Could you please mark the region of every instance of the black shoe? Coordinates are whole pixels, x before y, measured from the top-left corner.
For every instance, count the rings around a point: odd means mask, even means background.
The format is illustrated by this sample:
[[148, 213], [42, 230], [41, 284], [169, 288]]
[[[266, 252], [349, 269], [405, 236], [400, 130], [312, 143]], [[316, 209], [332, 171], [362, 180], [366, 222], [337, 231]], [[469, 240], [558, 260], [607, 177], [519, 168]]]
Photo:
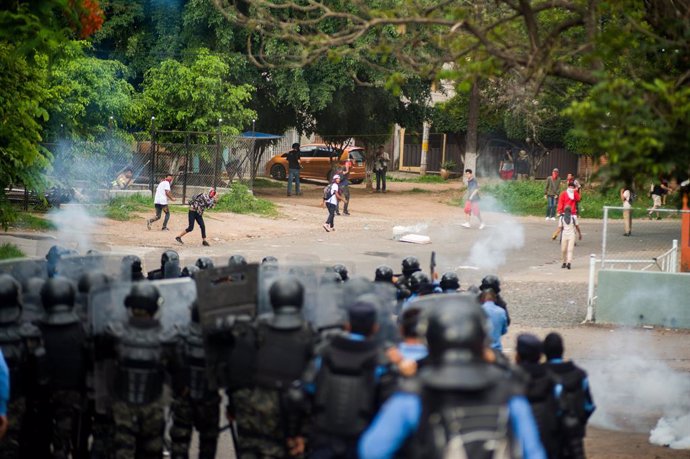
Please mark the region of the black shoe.
[[165, 231], [169, 231], [169, 228], [165, 227], [164, 227], [160, 230]]
[[566, 267], [566, 263], [563, 263], [561, 267], [563, 269], [567, 268]]
[[571, 264], [569, 263], [568, 262], [566, 266], [569, 271], [571, 268]]
[[624, 233], [623, 232], [623, 236], [627, 236], [626, 237], [630, 236], [630, 233], [628, 232]]
[[185, 244], [184, 243], [181, 238], [181, 236], [180, 238], [179, 236], [175, 238], [176, 241], [181, 244]]
[[146, 221], [147, 229], [150, 230], [151, 230], [151, 224], [150, 220], [148, 220]]
[[291, 195], [291, 193], [287, 193], [287, 196], [290, 197]]
[[660, 220], [663, 218], [659, 216], [659, 217], [656, 218], [656, 220]]
[[202, 245], [205, 246], [210, 246], [210, 245], [207, 241], [203, 240], [205, 241], [202, 241]]
[[350, 214], [350, 213], [346, 211], [345, 210], [344, 215], [349, 216]]
[[341, 216], [340, 215], [342, 214], [340, 212], [336, 211], [335, 215]]

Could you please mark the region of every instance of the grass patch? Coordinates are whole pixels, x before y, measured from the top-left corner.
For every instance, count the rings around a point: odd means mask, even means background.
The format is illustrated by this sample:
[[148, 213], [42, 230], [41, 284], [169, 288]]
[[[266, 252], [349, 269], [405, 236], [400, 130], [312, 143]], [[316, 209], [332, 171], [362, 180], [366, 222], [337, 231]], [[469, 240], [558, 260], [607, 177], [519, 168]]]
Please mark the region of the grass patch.
[[270, 201], [255, 197], [246, 186], [239, 184], [233, 184], [229, 192], [222, 195], [216, 205], [212, 210], [218, 212], [230, 212], [242, 214], [255, 214], [265, 216], [277, 216], [278, 212], [276, 206]]
[[0, 260], [25, 257], [25, 255], [16, 245], [8, 243], [0, 245]]
[[443, 183], [447, 181], [437, 175], [429, 175], [419, 176], [412, 178], [400, 178], [388, 175], [387, 174], [386, 179], [389, 182], [395, 182], [418, 183]]
[[281, 188], [285, 187], [285, 183], [283, 182], [265, 178], [255, 178], [255, 179], [253, 184], [254, 188]]
[[134, 195], [113, 197], [105, 207], [104, 212], [105, 217], [115, 220], [122, 221], [127, 221], [133, 218], [133, 213], [148, 210], [151, 208], [151, 197], [138, 194]]
[[55, 225], [50, 221], [42, 217], [23, 212], [18, 212], [14, 220], [11, 225], [12, 227], [20, 229], [26, 229], [40, 231], [50, 231], [56, 229]]
[[[481, 194], [491, 196], [496, 199], [502, 208], [515, 215], [522, 215], [545, 216], [547, 202], [544, 196], [545, 181], [511, 181], [481, 186]], [[579, 215], [584, 218], [603, 218], [603, 206], [621, 206], [618, 189], [610, 188], [604, 190], [597, 188], [583, 190]], [[644, 208], [646, 200], [639, 200], [634, 204], [634, 208]], [[457, 200], [452, 200], [451, 205], [457, 205], [461, 203]], [[616, 218], [622, 218], [614, 213], [609, 217]]]

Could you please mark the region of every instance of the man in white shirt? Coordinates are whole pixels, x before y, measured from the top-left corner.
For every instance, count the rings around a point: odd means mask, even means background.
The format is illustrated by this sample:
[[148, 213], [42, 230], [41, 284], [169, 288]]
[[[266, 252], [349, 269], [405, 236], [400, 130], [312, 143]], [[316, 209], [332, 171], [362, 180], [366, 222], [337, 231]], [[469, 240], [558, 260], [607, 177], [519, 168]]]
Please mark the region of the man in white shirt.
[[151, 224], [161, 218], [161, 213], [164, 212], [165, 214], [162, 230], [167, 231], [169, 230], [167, 226], [170, 216], [168, 205], [168, 201], [174, 201], [175, 199], [171, 192], [171, 183], [173, 179], [173, 174], [167, 174], [165, 178], [158, 184], [155, 195], [154, 202], [156, 213], [155, 217], [147, 220], [147, 228], [151, 230]]

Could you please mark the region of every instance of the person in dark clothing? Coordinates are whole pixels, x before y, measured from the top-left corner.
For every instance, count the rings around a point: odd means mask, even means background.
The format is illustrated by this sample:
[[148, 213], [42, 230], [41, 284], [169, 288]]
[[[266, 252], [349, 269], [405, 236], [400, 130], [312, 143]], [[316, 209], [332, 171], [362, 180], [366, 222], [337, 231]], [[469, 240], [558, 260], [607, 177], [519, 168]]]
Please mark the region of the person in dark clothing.
[[516, 361], [522, 373], [526, 396], [538, 427], [541, 441], [549, 458], [557, 458], [558, 440], [557, 414], [558, 410], [557, 395], [560, 391], [560, 387], [556, 382], [545, 365], [540, 363], [543, 349], [542, 342], [535, 335], [523, 333], [518, 336], [516, 350]]
[[205, 210], [214, 207], [219, 198], [214, 188], [211, 188], [208, 193], [204, 194], [202, 193], [198, 194], [191, 199], [189, 203], [188, 220], [189, 223], [187, 228], [180, 233], [175, 239], [178, 243], [183, 244], [182, 237], [193, 231], [195, 222], [197, 222], [201, 231], [202, 239], [202, 245], [206, 246], [210, 245], [206, 239], [206, 233], [205, 224], [203, 218], [203, 214]]
[[78, 424], [80, 414], [74, 407], [84, 407], [86, 375], [89, 359], [87, 351], [87, 335], [80, 319], [74, 310], [76, 294], [75, 287], [67, 278], [56, 277], [47, 281], [42, 288], [41, 296], [46, 315], [39, 324], [45, 345], [49, 384], [50, 402], [53, 421], [53, 434], [52, 438], [53, 458], [67, 458], [74, 454], [78, 445], [73, 442], [80, 441], [74, 434], [73, 430]]
[[549, 333], [543, 341], [544, 353], [547, 360], [546, 366], [555, 378], [562, 388], [559, 398], [559, 416], [558, 457], [570, 459], [585, 459], [584, 438], [586, 434], [586, 424], [589, 418], [596, 408], [591, 395], [587, 373], [571, 361], [565, 361], [563, 357], [564, 349], [562, 337], [557, 333]]
[[319, 353], [303, 379], [307, 391], [312, 393], [312, 409], [313, 425], [309, 442], [311, 450], [310, 457], [318, 459], [331, 458], [357, 458], [357, 441], [375, 414], [381, 402], [381, 394], [385, 391], [381, 378], [387, 370], [388, 363], [380, 347], [372, 337], [378, 331], [377, 310], [373, 304], [365, 301], [359, 301], [351, 306], [348, 310], [349, 321], [346, 325], [347, 334], [334, 337]]
[[301, 162], [300, 147], [300, 143], [294, 143], [291, 150], [287, 153], [286, 158], [288, 162], [287, 196], [291, 196], [292, 186], [293, 180], [295, 184], [295, 195], [301, 195], [300, 186], [300, 171], [302, 167]]
[[496, 296], [494, 302], [495, 304], [505, 310], [506, 314], [507, 321], [507, 325], [510, 326], [511, 320], [508, 310], [506, 302], [500, 294], [501, 289], [500, 286], [500, 281], [498, 277], [494, 275], [486, 275], [482, 280], [479, 289], [482, 292], [488, 289], [492, 289]]

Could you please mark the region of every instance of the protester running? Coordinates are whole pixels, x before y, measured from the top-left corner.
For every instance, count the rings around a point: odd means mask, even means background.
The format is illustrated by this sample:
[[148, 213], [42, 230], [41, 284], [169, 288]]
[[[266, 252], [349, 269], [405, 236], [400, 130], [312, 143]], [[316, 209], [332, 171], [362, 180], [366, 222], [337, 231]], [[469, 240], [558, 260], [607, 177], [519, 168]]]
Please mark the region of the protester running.
[[218, 199], [215, 189], [211, 188], [208, 193], [200, 193], [194, 196], [189, 202], [188, 221], [189, 223], [187, 228], [174, 239], [179, 243], [183, 245], [182, 237], [193, 231], [195, 221], [197, 222], [201, 231], [202, 239], [202, 245], [206, 246], [210, 245], [206, 239], [206, 232], [203, 214], [205, 210], [213, 207], [216, 203]]
[[170, 216], [168, 205], [168, 200], [173, 201], [175, 200], [171, 192], [171, 183], [173, 179], [173, 174], [167, 174], [163, 180], [158, 184], [154, 199], [154, 204], [156, 212], [155, 217], [147, 220], [147, 229], [151, 230], [151, 224], [161, 218], [161, 213], [164, 212], [165, 216], [162, 228], [163, 231], [168, 231], [169, 229], [167, 226]]

